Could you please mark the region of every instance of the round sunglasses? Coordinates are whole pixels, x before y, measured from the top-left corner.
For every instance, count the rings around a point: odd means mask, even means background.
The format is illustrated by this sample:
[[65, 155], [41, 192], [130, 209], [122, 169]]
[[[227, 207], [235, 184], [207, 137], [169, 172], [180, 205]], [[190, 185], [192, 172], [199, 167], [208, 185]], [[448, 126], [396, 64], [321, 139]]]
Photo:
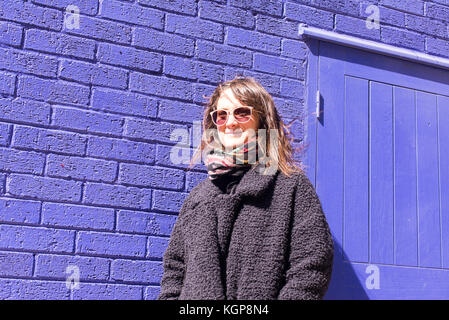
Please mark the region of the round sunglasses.
[[[238, 107], [232, 110], [231, 112], [237, 122], [241, 123], [245, 123], [249, 121], [251, 118], [254, 107], [248, 106], [244, 106], [242, 107]], [[225, 125], [228, 119], [229, 115], [229, 111], [222, 109], [221, 110], [217, 110], [210, 112], [211, 117], [214, 124], [218, 126], [220, 126]]]

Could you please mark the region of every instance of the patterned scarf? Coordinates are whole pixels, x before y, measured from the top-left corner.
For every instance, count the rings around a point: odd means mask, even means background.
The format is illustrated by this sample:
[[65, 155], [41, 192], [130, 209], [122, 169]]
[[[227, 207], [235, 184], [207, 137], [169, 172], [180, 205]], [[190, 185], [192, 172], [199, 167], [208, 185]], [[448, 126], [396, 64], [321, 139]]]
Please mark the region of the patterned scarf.
[[244, 167], [246, 168], [256, 163], [258, 159], [258, 154], [257, 137], [254, 136], [245, 143], [227, 152], [221, 147], [210, 144], [204, 149], [205, 157], [205, 163], [208, 173], [210, 179], [213, 180], [224, 174], [231, 174], [237, 170]]

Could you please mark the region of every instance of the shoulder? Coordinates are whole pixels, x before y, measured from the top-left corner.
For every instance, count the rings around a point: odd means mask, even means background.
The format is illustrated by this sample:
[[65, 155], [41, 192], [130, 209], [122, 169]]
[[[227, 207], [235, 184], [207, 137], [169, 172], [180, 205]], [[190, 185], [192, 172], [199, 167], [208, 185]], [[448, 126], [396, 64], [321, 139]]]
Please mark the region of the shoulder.
[[288, 185], [294, 188], [294, 191], [303, 191], [307, 190], [314, 189], [313, 185], [309, 179], [305, 171], [298, 171], [294, 172], [289, 175], [283, 174], [285, 173], [280, 172], [277, 181], [277, 183], [284, 184]]

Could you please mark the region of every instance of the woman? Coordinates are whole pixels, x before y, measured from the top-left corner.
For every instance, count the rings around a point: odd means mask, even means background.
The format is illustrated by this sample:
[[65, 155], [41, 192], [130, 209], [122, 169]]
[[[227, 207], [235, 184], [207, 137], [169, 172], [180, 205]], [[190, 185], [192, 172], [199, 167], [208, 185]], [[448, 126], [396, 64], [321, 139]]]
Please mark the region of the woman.
[[312, 185], [301, 168], [294, 164], [288, 130], [280, 119], [271, 96], [254, 78], [242, 77], [219, 84], [209, 99], [203, 118], [203, 136], [201, 145], [191, 164], [201, 153], [204, 157], [209, 177], [198, 184], [184, 201], [163, 258], [164, 272], [161, 283], [161, 292], [157, 299], [205, 299], [220, 300], [293, 299], [322, 299], [327, 290], [331, 275], [333, 258], [333, 241], [320, 202]]

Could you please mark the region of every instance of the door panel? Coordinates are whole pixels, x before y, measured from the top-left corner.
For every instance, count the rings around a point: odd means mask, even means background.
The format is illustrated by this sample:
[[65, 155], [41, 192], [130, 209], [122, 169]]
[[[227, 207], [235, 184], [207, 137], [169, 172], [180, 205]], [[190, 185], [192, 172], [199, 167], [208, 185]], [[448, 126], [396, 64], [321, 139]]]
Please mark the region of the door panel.
[[326, 299], [339, 299], [449, 299], [449, 71], [319, 41], [315, 52], [316, 58], [317, 85], [321, 95], [320, 117], [308, 123], [308, 130], [315, 130], [309, 136], [315, 140], [308, 140], [314, 153], [307, 156], [312, 171], [309, 175], [315, 186], [334, 237], [335, 247], [334, 267], [331, 284]]

